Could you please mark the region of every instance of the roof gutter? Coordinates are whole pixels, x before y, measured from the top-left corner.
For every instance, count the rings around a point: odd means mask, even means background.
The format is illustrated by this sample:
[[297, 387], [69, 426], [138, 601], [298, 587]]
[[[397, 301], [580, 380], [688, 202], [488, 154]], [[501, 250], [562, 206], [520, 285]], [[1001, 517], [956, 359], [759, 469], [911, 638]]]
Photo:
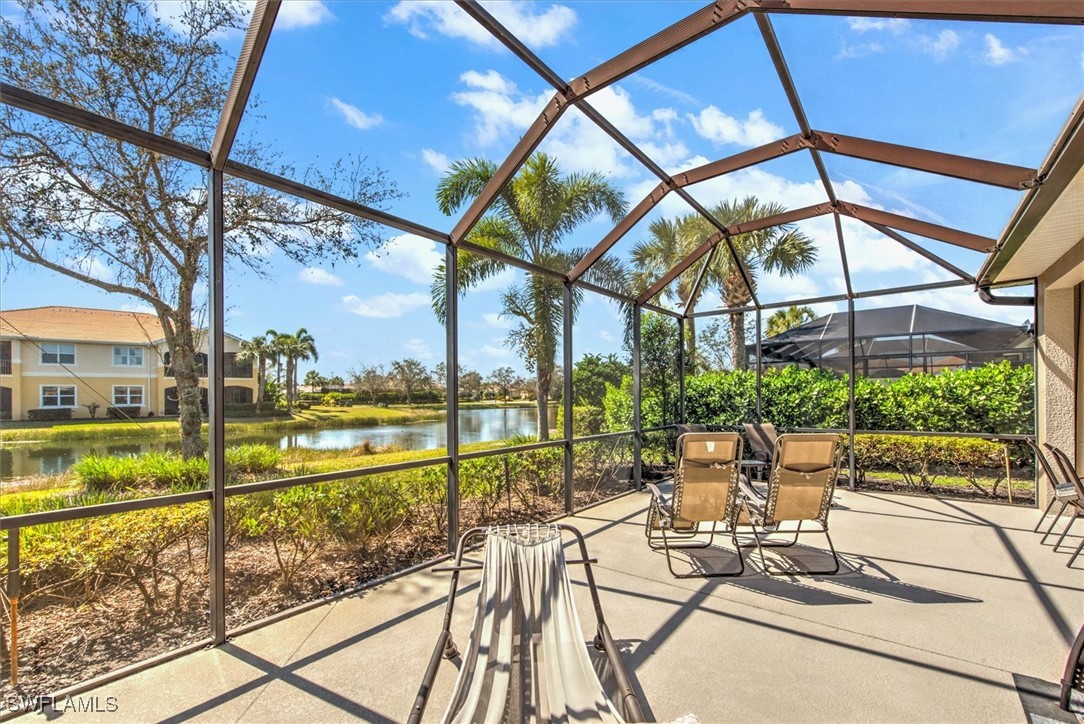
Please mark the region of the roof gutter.
[[994, 306], [1033, 306], [1035, 302], [1035, 296], [1022, 297], [1010, 296], [996, 296], [991, 293], [989, 283], [977, 286], [978, 297], [986, 304]]

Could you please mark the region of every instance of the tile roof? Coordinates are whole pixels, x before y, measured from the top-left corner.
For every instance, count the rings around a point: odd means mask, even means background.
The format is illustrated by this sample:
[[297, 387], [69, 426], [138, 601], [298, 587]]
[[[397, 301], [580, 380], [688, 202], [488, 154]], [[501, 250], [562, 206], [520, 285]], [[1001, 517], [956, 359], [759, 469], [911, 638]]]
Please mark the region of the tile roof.
[[136, 344], [146, 344], [164, 338], [163, 329], [156, 315], [147, 313], [62, 306], [41, 307], [0, 311], [0, 337], [28, 337], [36, 339], [105, 342], [126, 342]]

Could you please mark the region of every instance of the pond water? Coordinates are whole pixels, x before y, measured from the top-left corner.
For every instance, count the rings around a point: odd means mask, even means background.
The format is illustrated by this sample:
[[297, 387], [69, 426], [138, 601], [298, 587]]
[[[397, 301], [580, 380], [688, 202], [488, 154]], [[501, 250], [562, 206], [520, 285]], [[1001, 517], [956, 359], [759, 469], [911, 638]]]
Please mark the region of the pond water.
[[[317, 430], [305, 432], [273, 432], [255, 435], [247, 434], [238, 440], [227, 437], [227, 444], [262, 443], [286, 449], [296, 448], [325, 449], [349, 448], [363, 444], [367, 439], [375, 448], [392, 445], [405, 450], [425, 450], [446, 446], [446, 422], [441, 420], [416, 424]], [[176, 449], [177, 443], [171, 440], [154, 440], [78, 441], [50, 444], [46, 447], [30, 443], [5, 444], [0, 451], [0, 480], [11, 480], [37, 475], [55, 475], [65, 472], [80, 458], [88, 454], [115, 455], [136, 455], [146, 452]], [[536, 435], [537, 416], [534, 408], [489, 408], [464, 410], [459, 413], [460, 443], [469, 443], [507, 439], [517, 435]]]

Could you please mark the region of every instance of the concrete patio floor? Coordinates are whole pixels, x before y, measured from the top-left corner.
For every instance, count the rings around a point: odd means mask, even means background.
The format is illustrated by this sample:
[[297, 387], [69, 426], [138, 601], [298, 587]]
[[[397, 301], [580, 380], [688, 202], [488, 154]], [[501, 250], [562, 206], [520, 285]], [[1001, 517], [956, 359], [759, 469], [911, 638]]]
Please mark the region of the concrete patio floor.
[[[648, 550], [641, 532], [647, 495], [630, 494], [568, 520], [587, 535], [604, 610], [648, 717], [665, 721], [693, 711], [704, 721], [906, 721], [1028, 722], [1017, 686], [1029, 678], [1058, 682], [1071, 639], [1084, 620], [1084, 559], [1066, 569], [1067, 551], [1055, 553], [1032, 532], [1039, 513], [1032, 509], [904, 496], [840, 491], [830, 517], [833, 539], [845, 564], [839, 575], [810, 578], [768, 577], [761, 572], [756, 554], [747, 552], [747, 571], [741, 578], [674, 580], [662, 554]], [[403, 721], [408, 714], [440, 627], [449, 576], [426, 570], [237, 637], [222, 648], [194, 653], [82, 695], [116, 698], [116, 713], [61, 715], [64, 720], [338, 721], [342, 720]], [[465, 573], [453, 632], [460, 643], [467, 640], [477, 590], [475, 573]], [[439, 719], [454, 680], [455, 666], [445, 661], [426, 718]], [[729, 541], [696, 557], [696, 565], [725, 567], [735, 564]], [[823, 565], [823, 537], [810, 536], [795, 559]], [[587, 590], [578, 586], [577, 599], [587, 638], [595, 622]], [[582, 569], [573, 566], [573, 582], [582, 581]]]

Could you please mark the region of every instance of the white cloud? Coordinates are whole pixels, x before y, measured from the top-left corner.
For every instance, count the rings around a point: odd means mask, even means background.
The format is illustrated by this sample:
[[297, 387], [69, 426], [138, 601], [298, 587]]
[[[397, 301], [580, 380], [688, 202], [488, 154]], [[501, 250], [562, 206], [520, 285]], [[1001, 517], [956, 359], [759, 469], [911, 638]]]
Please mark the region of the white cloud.
[[483, 318], [488, 325], [500, 329], [511, 329], [513, 325], [511, 320], [506, 316], [499, 313], [494, 313], [483, 313]]
[[921, 49], [926, 53], [931, 55], [937, 60], [944, 60], [950, 55], [959, 47], [961, 40], [959, 35], [955, 32], [948, 29], [943, 30], [934, 38], [927, 36], [921, 36], [919, 39]]
[[448, 170], [452, 162], [447, 155], [428, 148], [422, 148], [421, 155], [423, 160], [433, 171], [439, 175], [444, 175]]
[[608, 331], [604, 330], [600, 330], [598, 334], [599, 340], [610, 343], [617, 341], [614, 335]]
[[783, 129], [767, 120], [760, 108], [750, 112], [744, 121], [729, 115], [713, 105], [709, 105], [698, 114], [688, 114], [687, 118], [692, 122], [694, 128], [699, 135], [716, 143], [725, 144], [730, 143], [749, 147], [762, 145], [782, 137]]
[[471, 90], [453, 93], [452, 99], [456, 104], [472, 108], [475, 112], [476, 131], [474, 141], [481, 146], [488, 146], [509, 132], [525, 129], [535, 120], [550, 98], [550, 94], [545, 92], [532, 96], [518, 92], [514, 83], [505, 79], [501, 90], [471, 84], [481, 78], [489, 78], [496, 71], [490, 71], [483, 75], [473, 71], [468, 71], [459, 77]]
[[318, 285], [343, 286], [343, 280], [334, 274], [318, 267], [307, 267], [299, 272], [298, 279], [303, 282]]
[[884, 52], [884, 47], [881, 43], [873, 42], [861, 43], [852, 45], [844, 42], [834, 59], [854, 59]]
[[703, 105], [696, 97], [686, 92], [671, 87], [644, 76], [641, 73], [637, 73], [628, 77], [626, 80], [658, 93], [665, 95], [680, 101], [688, 105], [697, 106]]
[[406, 341], [403, 345], [403, 349], [412, 357], [419, 360], [424, 361], [433, 359], [435, 356], [430, 347], [425, 341], [419, 338], [413, 338]]
[[364, 130], [380, 125], [384, 119], [379, 113], [371, 114], [366, 113], [355, 106], [345, 102], [336, 97], [332, 97], [328, 99], [328, 103], [334, 110], [338, 112], [347, 123], [352, 126], [359, 129]]
[[343, 306], [348, 312], [364, 317], [385, 319], [401, 317], [415, 309], [428, 305], [430, 301], [429, 295], [418, 293], [400, 294], [391, 292], [363, 299], [351, 294], [342, 297]]
[[321, 24], [334, 19], [333, 15], [323, 2], [319, 0], [291, 0], [282, 3], [276, 17], [275, 30], [309, 27]]
[[364, 258], [376, 269], [403, 277], [419, 284], [430, 285], [435, 271], [444, 258], [443, 250], [438, 251], [436, 242], [413, 234], [404, 234], [390, 239], [375, 251], [368, 252]]
[[1027, 54], [1027, 49], [1022, 47], [1018, 47], [1014, 49], [1004, 46], [1000, 39], [994, 35], [989, 33], [984, 36], [986, 50], [984, 56], [984, 60], [991, 65], [1001, 65], [1019, 60], [1020, 57]]
[[467, 71], [460, 76], [460, 80], [471, 88], [486, 90], [506, 94], [515, 92], [515, 84], [502, 76], [498, 71], [491, 69], [483, 73], [472, 70]]
[[[276, 32], [286, 30], [311, 27], [335, 20], [334, 16], [321, 0], [289, 0], [280, 5], [274, 26]], [[173, 30], [186, 35], [190, 30], [183, 17], [185, 5], [180, 2], [156, 2], [151, 5], [153, 14]], [[241, 27], [217, 35], [216, 39], [239, 36], [243, 36], [256, 4], [255, 0], [245, 0], [239, 4], [242, 14], [240, 19]], [[4, 3], [4, 16], [8, 16], [8, 6], [14, 3]]]
[[112, 268], [98, 258], [92, 257], [86, 257], [80, 258], [70, 257], [64, 260], [64, 265], [73, 269], [78, 272], [102, 281], [110, 282], [116, 279], [116, 273]]
[[907, 30], [909, 26], [908, 20], [904, 19], [891, 19], [858, 17], [848, 18], [848, 24], [851, 29], [861, 33], [872, 31], [887, 31], [895, 35], [901, 34]]
[[[469, 42], [493, 49], [503, 48], [502, 44], [480, 25], [453, 3], [436, 0], [401, 0], [384, 16], [385, 22], [406, 25], [409, 32], [416, 37], [426, 39], [432, 31], [448, 37], [465, 39]], [[502, 24], [529, 46], [539, 48], [555, 45], [577, 22], [576, 13], [569, 7], [555, 4], [542, 11], [532, 2], [501, 2], [490, 4], [486, 9]]]

